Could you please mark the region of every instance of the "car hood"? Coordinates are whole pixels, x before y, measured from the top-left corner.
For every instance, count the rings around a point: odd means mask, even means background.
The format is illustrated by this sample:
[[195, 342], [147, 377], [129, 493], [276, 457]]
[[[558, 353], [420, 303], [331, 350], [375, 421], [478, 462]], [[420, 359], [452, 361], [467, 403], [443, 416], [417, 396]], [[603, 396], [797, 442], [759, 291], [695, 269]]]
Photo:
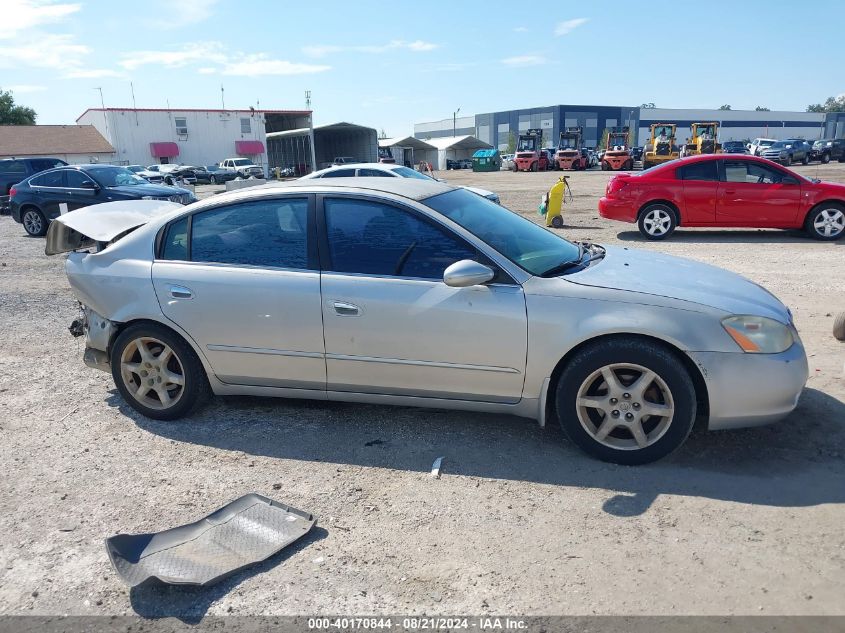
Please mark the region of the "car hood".
[[60, 215], [50, 223], [46, 238], [45, 254], [52, 255], [92, 246], [96, 242], [110, 242], [125, 233], [145, 224], [154, 218], [184, 207], [179, 203], [157, 200], [129, 200], [110, 202], [88, 206]]
[[786, 324], [791, 322], [790, 312], [776, 297], [759, 285], [739, 275], [720, 268], [686, 259], [649, 251], [608, 246], [605, 257], [597, 263], [580, 272], [567, 275], [567, 280], [578, 284], [648, 294], [701, 304], [732, 314], [747, 314], [772, 318]]
[[137, 184], [139, 185], [119, 186], [108, 187], [108, 191], [118, 193], [129, 196], [135, 196], [139, 198], [146, 196], [166, 197], [174, 195], [190, 194], [188, 190], [176, 187], [153, 184]]

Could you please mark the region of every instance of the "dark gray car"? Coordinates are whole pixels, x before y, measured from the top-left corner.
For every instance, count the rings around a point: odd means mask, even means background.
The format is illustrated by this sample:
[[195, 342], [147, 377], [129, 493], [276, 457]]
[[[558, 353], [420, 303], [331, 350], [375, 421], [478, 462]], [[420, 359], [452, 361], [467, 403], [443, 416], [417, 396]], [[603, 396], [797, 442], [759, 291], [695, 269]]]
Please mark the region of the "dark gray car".
[[789, 166], [794, 162], [800, 161], [805, 165], [809, 163], [811, 150], [811, 145], [802, 139], [785, 139], [787, 140], [778, 141], [762, 152], [761, 157]]

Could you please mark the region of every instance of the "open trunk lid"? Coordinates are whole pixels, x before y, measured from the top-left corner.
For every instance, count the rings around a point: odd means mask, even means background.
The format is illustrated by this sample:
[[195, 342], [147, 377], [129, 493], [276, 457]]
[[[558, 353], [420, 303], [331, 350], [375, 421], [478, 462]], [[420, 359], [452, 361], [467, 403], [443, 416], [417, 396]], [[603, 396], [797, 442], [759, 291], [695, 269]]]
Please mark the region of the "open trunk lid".
[[45, 254], [53, 255], [112, 242], [156, 217], [184, 207], [179, 203], [157, 200], [127, 200], [110, 202], [84, 207], [59, 216], [51, 221], [46, 237]]

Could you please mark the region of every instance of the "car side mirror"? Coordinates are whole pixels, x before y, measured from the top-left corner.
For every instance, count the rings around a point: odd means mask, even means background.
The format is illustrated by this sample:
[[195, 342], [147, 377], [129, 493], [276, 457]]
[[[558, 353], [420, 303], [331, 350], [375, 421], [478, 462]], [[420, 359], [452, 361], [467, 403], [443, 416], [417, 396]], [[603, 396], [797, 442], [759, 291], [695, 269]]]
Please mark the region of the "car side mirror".
[[444, 270], [443, 280], [446, 285], [453, 287], [467, 287], [485, 284], [493, 279], [495, 275], [494, 271], [489, 267], [469, 259], [456, 262], [448, 267]]
[[95, 191], [99, 190], [99, 187], [95, 182], [88, 180], [81, 182], [81, 188], [88, 189]]

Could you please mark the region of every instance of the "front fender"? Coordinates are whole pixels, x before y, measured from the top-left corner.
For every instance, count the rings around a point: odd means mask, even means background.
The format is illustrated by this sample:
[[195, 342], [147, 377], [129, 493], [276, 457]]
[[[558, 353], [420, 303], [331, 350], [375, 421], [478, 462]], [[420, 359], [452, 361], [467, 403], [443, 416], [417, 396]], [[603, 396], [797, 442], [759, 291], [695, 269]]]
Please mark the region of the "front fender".
[[[645, 336], [660, 340], [684, 353], [699, 351], [738, 352], [737, 347], [721, 326], [720, 319], [726, 313], [687, 302], [675, 301], [663, 301], [668, 305], [650, 305], [642, 294], [628, 293], [626, 298], [620, 300], [618, 291], [580, 287], [578, 296], [557, 296], [526, 294], [528, 321], [528, 350], [524, 396], [528, 398], [540, 398], [544, 381], [551, 376], [558, 363], [568, 352], [587, 341], [608, 335], [628, 334]], [[611, 292], [617, 296], [611, 298]]]

